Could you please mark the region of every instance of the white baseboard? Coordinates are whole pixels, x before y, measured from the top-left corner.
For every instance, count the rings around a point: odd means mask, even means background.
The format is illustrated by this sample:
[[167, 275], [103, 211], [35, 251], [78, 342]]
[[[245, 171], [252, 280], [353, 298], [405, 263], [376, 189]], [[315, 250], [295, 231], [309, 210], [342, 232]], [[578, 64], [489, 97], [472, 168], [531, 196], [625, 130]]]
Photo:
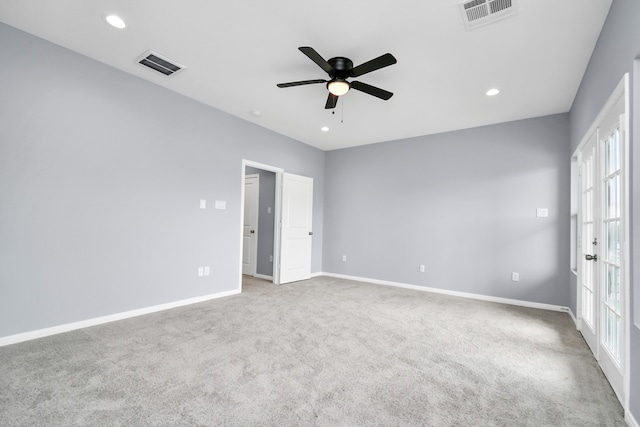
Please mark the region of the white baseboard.
[[237, 289], [235, 290], [227, 291], [173, 302], [104, 316], [42, 329], [3, 337], [0, 337], [0, 347], [8, 345], [62, 333], [84, 328], [139, 316], [206, 301], [232, 295], [239, 294], [241, 290]]
[[264, 280], [273, 281], [273, 277], [271, 276], [259, 274], [255, 274], [254, 277], [260, 279]]
[[319, 275], [357, 281], [416, 290], [426, 292], [435, 293], [472, 299], [505, 304], [553, 311], [564, 312], [569, 314], [573, 317], [569, 308], [567, 307], [541, 303], [497, 297], [454, 291], [440, 289], [436, 288], [420, 286], [389, 281], [331, 273], [324, 272]]
[[640, 425], [629, 410], [626, 410], [625, 413], [625, 420], [630, 427], [640, 427]]
[[316, 273], [312, 273], [310, 277], [313, 278], [325, 275], [327, 275], [327, 273], [321, 272], [314, 272]]
[[568, 312], [577, 330], [581, 329], [580, 328], [580, 324], [579, 322], [571, 310], [569, 308]]

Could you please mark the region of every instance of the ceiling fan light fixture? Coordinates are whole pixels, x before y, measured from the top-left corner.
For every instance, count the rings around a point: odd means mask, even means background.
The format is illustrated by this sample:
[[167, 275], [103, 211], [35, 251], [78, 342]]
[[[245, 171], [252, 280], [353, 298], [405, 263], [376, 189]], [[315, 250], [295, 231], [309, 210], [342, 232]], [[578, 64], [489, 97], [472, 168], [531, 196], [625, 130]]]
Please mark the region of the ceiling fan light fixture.
[[347, 93], [350, 88], [350, 84], [346, 80], [340, 79], [334, 79], [327, 84], [328, 91], [336, 96], [341, 96]]

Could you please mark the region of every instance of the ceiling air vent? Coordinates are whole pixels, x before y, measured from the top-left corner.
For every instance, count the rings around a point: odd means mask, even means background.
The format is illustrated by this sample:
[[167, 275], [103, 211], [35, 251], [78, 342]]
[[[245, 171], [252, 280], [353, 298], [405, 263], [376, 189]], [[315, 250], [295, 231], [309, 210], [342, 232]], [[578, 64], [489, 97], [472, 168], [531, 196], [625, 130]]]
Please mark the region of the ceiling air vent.
[[139, 64], [150, 68], [167, 76], [174, 75], [186, 67], [182, 66], [171, 60], [149, 49], [148, 51], [139, 56], [136, 60]]
[[471, 0], [458, 3], [466, 29], [469, 30], [506, 18], [515, 14], [516, 10], [515, 5], [515, 0]]

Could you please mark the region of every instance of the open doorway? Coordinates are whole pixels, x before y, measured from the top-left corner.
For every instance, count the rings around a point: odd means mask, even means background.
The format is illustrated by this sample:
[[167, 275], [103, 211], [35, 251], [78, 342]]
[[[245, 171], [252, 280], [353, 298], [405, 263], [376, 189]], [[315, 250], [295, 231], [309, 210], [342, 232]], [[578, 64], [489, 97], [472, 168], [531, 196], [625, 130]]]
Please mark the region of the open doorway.
[[275, 172], [265, 170], [245, 165], [244, 221], [243, 228], [243, 274], [266, 280], [273, 281], [275, 240], [275, 218], [276, 176]]
[[[264, 278], [278, 285], [311, 278], [313, 207], [313, 178], [286, 173], [282, 169], [246, 160], [242, 160], [241, 212], [241, 236], [239, 272], [242, 279], [244, 255], [245, 225], [245, 208], [246, 178], [250, 175], [259, 175], [261, 182], [260, 187], [264, 189], [265, 201], [259, 196], [257, 203], [259, 211], [256, 219], [257, 228], [245, 228], [250, 231], [254, 230], [257, 235], [257, 246], [261, 246], [260, 250], [256, 249], [256, 273], [253, 277]], [[262, 181], [271, 182], [275, 176], [275, 190], [271, 184], [262, 185]], [[242, 280], [240, 281], [240, 290], [242, 290]], [[257, 263], [262, 265], [259, 270]], [[261, 219], [265, 225], [260, 225]], [[257, 231], [262, 226], [262, 232]]]
[[[253, 277], [270, 281], [278, 285], [279, 278], [278, 274], [279, 258], [279, 235], [280, 231], [277, 225], [281, 209], [281, 186], [283, 170], [276, 167], [247, 160], [242, 160], [242, 192], [241, 199], [242, 227], [240, 279], [240, 287], [242, 291], [242, 277]], [[245, 259], [245, 214], [246, 178], [252, 175], [257, 175], [260, 182], [257, 199], [255, 256], [255, 273], [248, 275], [244, 273], [245, 269], [244, 263]]]

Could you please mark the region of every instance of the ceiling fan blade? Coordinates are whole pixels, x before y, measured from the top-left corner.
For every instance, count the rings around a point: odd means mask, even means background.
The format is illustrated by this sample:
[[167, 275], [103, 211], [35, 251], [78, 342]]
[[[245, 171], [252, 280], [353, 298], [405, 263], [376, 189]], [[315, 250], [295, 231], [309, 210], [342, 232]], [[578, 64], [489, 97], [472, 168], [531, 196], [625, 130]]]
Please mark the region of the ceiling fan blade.
[[293, 82], [276, 84], [279, 88], [283, 88], [296, 86], [321, 83], [326, 83], [326, 80], [317, 79], [315, 80], [309, 80]]
[[388, 53], [364, 63], [351, 69], [349, 73], [350, 77], [357, 77], [376, 70], [398, 63], [396, 59], [391, 53]]
[[354, 81], [350, 83], [351, 89], [358, 90], [381, 99], [386, 100], [390, 99], [393, 95], [393, 93], [387, 91], [358, 81]]
[[335, 69], [323, 58], [311, 47], [299, 47], [299, 50], [303, 53], [324, 70], [324, 71], [333, 76]]
[[325, 109], [332, 109], [336, 107], [338, 100], [339, 97], [331, 93], [329, 93], [325, 107]]

